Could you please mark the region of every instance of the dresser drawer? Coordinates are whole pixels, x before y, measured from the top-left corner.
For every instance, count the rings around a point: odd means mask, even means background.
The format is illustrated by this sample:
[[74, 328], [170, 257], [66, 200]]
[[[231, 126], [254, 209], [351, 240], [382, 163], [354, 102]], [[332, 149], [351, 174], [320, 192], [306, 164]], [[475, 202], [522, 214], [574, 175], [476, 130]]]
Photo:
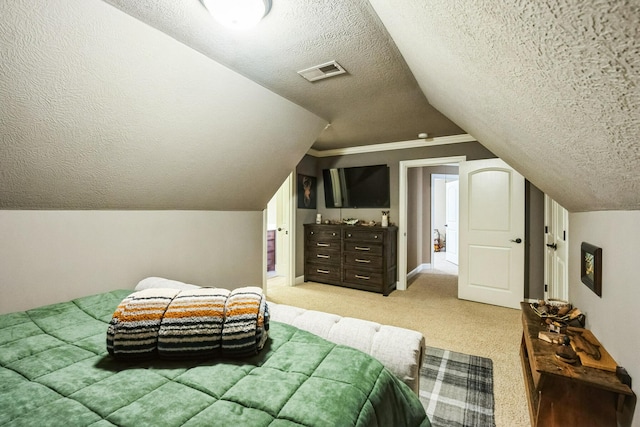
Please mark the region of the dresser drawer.
[[372, 254], [369, 252], [356, 253], [354, 252], [345, 252], [343, 258], [345, 265], [356, 266], [362, 268], [369, 269], [373, 269], [380, 270], [383, 266], [383, 259], [381, 256]]
[[340, 229], [335, 227], [329, 226], [319, 226], [317, 227], [309, 228], [305, 229], [306, 239], [308, 242], [329, 241], [335, 241], [340, 242], [341, 235], [340, 233]]
[[383, 276], [378, 272], [372, 272], [348, 267], [344, 269], [343, 282], [345, 283], [369, 288], [373, 290], [379, 290], [382, 286], [383, 280]]
[[378, 242], [382, 243], [384, 240], [385, 233], [380, 230], [373, 229], [369, 230], [365, 229], [366, 230], [357, 229], [359, 230], [344, 230], [344, 241], [355, 241], [374, 242]]
[[341, 269], [340, 264], [332, 265], [326, 265], [313, 263], [309, 262], [306, 267], [305, 281], [316, 281], [324, 283], [340, 284], [341, 280]]
[[307, 250], [306, 257], [307, 262], [314, 263], [319, 263], [324, 265], [331, 264], [340, 265], [340, 253], [339, 248], [335, 248], [317, 247], [310, 246]]
[[340, 240], [318, 240], [316, 241], [307, 241], [307, 251], [319, 250], [330, 251], [335, 251], [340, 252]]
[[381, 256], [383, 253], [383, 246], [380, 244], [358, 241], [344, 241], [344, 250], [348, 252], [353, 252], [359, 254], [367, 254], [371, 256]]

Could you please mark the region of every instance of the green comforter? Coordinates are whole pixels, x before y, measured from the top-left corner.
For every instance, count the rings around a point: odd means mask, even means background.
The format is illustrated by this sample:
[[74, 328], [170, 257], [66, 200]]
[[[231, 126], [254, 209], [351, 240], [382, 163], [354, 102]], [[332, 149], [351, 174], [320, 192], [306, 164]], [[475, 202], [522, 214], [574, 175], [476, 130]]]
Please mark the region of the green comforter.
[[430, 426], [424, 410], [415, 394], [376, 360], [357, 350], [333, 344], [314, 335], [282, 323], [271, 322], [269, 340], [259, 355], [244, 359], [218, 359], [179, 361], [151, 360], [139, 362], [120, 362], [108, 355], [105, 344], [107, 327], [117, 304], [132, 291], [115, 291], [27, 311], [0, 315], [0, 425], [31, 426], [179, 426], [336, 426]]

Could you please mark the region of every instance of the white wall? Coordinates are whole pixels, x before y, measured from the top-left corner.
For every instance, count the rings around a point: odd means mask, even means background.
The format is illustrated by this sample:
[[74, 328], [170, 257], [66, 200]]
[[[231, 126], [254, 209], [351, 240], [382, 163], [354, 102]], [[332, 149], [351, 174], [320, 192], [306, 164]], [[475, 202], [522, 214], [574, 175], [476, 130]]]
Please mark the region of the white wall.
[[[571, 302], [586, 314], [587, 326], [594, 334], [619, 365], [625, 367], [633, 379], [634, 391], [638, 394], [640, 379], [640, 211], [608, 211], [602, 212], [574, 213], [569, 215], [570, 230], [569, 267], [569, 295]], [[580, 246], [583, 241], [602, 248], [602, 299], [581, 282], [580, 273]], [[640, 427], [640, 411], [636, 409], [633, 426]]]
[[247, 285], [262, 286], [263, 244], [263, 212], [172, 211], [22, 211], [0, 210], [0, 313], [22, 310], [86, 295], [117, 289], [132, 288], [144, 277], [159, 276], [201, 285], [231, 288]]
[[433, 201], [434, 203], [432, 208], [433, 212], [433, 226], [434, 230], [430, 230], [432, 238], [434, 234], [433, 231], [437, 228], [443, 241], [446, 237], [446, 181], [444, 176], [434, 179], [433, 184]]

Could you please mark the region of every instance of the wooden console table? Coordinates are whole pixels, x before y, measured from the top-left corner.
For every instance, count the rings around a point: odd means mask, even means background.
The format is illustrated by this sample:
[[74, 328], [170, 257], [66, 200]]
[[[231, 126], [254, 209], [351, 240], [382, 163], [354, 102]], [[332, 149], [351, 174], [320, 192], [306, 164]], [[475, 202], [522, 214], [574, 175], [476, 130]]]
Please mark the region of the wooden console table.
[[627, 396], [635, 398], [631, 389], [620, 381], [614, 372], [583, 366], [579, 361], [573, 365], [560, 361], [555, 355], [556, 345], [538, 339], [538, 332], [547, 329], [543, 321], [531, 308], [529, 303], [522, 302], [523, 335], [520, 352], [532, 426], [600, 426], [617, 426], [621, 419], [620, 415]]

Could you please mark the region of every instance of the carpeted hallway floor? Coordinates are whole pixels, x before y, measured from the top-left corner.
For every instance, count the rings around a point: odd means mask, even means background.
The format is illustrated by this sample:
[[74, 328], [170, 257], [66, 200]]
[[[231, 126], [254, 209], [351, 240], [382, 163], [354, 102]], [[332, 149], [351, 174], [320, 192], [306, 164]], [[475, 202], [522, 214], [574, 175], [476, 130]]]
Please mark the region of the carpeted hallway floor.
[[374, 293], [309, 282], [293, 287], [280, 286], [268, 288], [267, 298], [277, 303], [338, 314], [416, 330], [424, 335], [428, 346], [491, 358], [494, 364], [494, 383], [495, 415], [497, 427], [530, 426], [519, 354], [519, 347], [522, 333], [521, 312], [517, 310], [460, 300], [457, 297], [457, 276], [436, 272], [429, 274], [419, 274], [410, 283], [407, 291], [394, 291], [387, 297]]

